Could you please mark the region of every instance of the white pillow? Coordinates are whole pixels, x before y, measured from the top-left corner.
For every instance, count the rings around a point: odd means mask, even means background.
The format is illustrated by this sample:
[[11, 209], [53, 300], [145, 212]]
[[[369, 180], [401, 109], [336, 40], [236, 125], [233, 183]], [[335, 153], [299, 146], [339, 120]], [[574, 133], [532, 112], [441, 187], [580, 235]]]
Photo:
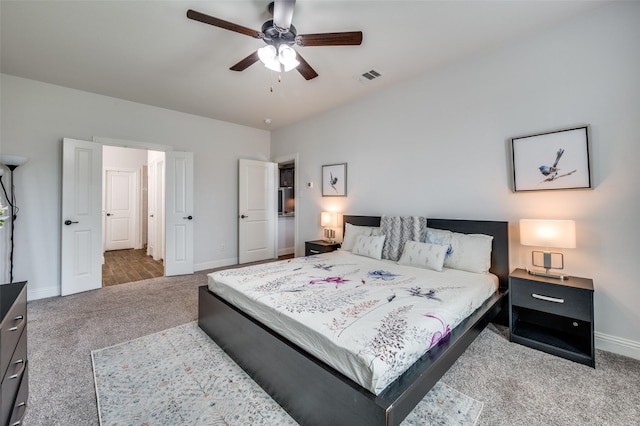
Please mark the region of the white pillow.
[[380, 229], [379, 227], [359, 226], [353, 225], [349, 223], [345, 223], [345, 233], [341, 247], [342, 250], [352, 250], [357, 238], [359, 235], [368, 236], [372, 236], [381, 235]]
[[382, 249], [384, 245], [385, 235], [373, 236], [365, 236], [361, 235], [357, 237], [357, 238], [352, 251], [353, 255], [359, 255], [368, 257], [376, 259], [381, 259]]
[[481, 234], [466, 234], [451, 232], [451, 231], [428, 228], [427, 231], [426, 242], [434, 244], [438, 244], [447, 246], [447, 255], [444, 262], [444, 267], [478, 273], [485, 273], [489, 271], [491, 264], [492, 236]]
[[439, 245], [414, 241], [406, 241], [401, 258], [396, 262], [401, 265], [406, 265], [413, 266], [440, 271], [442, 270], [448, 246], [443, 245]]

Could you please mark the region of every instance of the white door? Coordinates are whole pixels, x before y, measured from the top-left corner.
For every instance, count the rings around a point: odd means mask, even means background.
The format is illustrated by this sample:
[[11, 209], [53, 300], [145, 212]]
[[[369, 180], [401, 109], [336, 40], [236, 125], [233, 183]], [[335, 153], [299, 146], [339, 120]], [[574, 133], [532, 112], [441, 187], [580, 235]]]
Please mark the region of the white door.
[[165, 276], [192, 274], [194, 270], [193, 223], [193, 152], [182, 152], [166, 151], [165, 156], [165, 218], [166, 232], [165, 239], [166, 243], [165, 260]]
[[102, 219], [101, 215], [102, 205], [102, 144], [63, 138], [62, 197], [61, 255], [61, 296], [99, 288], [102, 286]]
[[277, 163], [240, 159], [239, 164], [239, 264], [274, 258], [276, 257], [276, 227], [277, 209], [276, 198], [277, 194], [275, 185], [276, 179]]
[[148, 184], [147, 188], [148, 206], [147, 212], [148, 216], [147, 221], [147, 254], [157, 260], [155, 256], [155, 245], [156, 247], [155, 238], [156, 238], [155, 225], [156, 200], [155, 193], [155, 179], [156, 163], [148, 163]]
[[132, 171], [112, 170], [107, 170], [105, 176], [105, 226], [106, 230], [105, 234], [106, 240], [105, 242], [106, 250], [117, 250], [134, 248], [136, 236], [136, 193], [137, 173]]

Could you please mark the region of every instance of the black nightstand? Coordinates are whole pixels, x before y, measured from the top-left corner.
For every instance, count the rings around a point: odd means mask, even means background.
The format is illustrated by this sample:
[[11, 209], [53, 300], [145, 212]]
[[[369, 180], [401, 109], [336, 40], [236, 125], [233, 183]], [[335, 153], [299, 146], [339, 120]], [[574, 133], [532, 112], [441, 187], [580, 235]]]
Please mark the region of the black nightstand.
[[316, 240], [312, 241], [307, 241], [305, 244], [305, 256], [309, 256], [311, 255], [331, 252], [340, 248], [341, 244], [339, 243], [332, 243], [322, 240]]
[[591, 279], [571, 276], [568, 280], [540, 277], [528, 274], [524, 269], [516, 269], [509, 275], [509, 313], [510, 341], [518, 343], [595, 368], [593, 296], [593, 283]]

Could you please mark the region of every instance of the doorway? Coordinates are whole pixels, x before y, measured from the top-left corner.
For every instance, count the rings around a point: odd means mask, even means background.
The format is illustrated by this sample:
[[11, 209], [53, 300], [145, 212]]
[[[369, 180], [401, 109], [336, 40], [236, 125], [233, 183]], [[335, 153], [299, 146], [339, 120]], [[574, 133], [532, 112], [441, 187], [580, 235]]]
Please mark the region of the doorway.
[[95, 137], [92, 142], [63, 137], [62, 197], [62, 214], [63, 220], [61, 227], [60, 292], [63, 296], [102, 287], [102, 259], [104, 235], [103, 218], [104, 213], [101, 193], [103, 179], [103, 146], [138, 147], [142, 149], [157, 149], [164, 154], [164, 172], [163, 181], [164, 193], [162, 209], [164, 222], [164, 276], [194, 274], [194, 227], [193, 152], [175, 151], [168, 147], [146, 143]]
[[278, 198], [279, 202], [278, 219], [278, 256], [303, 256], [305, 253], [296, 253], [298, 245], [298, 220], [296, 212], [297, 208], [297, 196], [300, 192], [300, 184], [298, 164], [298, 153], [279, 157], [274, 160], [278, 165], [279, 172], [278, 187]]
[[102, 287], [164, 276], [164, 153], [142, 149], [103, 145], [103, 248]]

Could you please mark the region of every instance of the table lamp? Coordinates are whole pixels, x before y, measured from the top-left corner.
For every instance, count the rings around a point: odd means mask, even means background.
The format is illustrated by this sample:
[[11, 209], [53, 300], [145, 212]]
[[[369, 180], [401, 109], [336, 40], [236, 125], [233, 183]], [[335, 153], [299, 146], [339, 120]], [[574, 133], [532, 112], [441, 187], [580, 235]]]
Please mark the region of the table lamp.
[[326, 242], [335, 243], [335, 232], [334, 228], [338, 226], [338, 216], [337, 212], [321, 212], [321, 226], [324, 227], [324, 238]]
[[[564, 280], [568, 279], [568, 275], [557, 273], [550, 273], [550, 269], [564, 269], [563, 253], [551, 252], [549, 248], [576, 248], [575, 221], [571, 220], [546, 220], [520, 219], [520, 241], [522, 245], [540, 247], [544, 247], [545, 251], [540, 251], [536, 250], [532, 251], [532, 265], [538, 267], [543, 267], [546, 271], [531, 270], [527, 269], [529, 273], [533, 275], [559, 279]], [[560, 265], [552, 266], [552, 254], [560, 257]], [[539, 263], [540, 254], [542, 257], [542, 264]]]

